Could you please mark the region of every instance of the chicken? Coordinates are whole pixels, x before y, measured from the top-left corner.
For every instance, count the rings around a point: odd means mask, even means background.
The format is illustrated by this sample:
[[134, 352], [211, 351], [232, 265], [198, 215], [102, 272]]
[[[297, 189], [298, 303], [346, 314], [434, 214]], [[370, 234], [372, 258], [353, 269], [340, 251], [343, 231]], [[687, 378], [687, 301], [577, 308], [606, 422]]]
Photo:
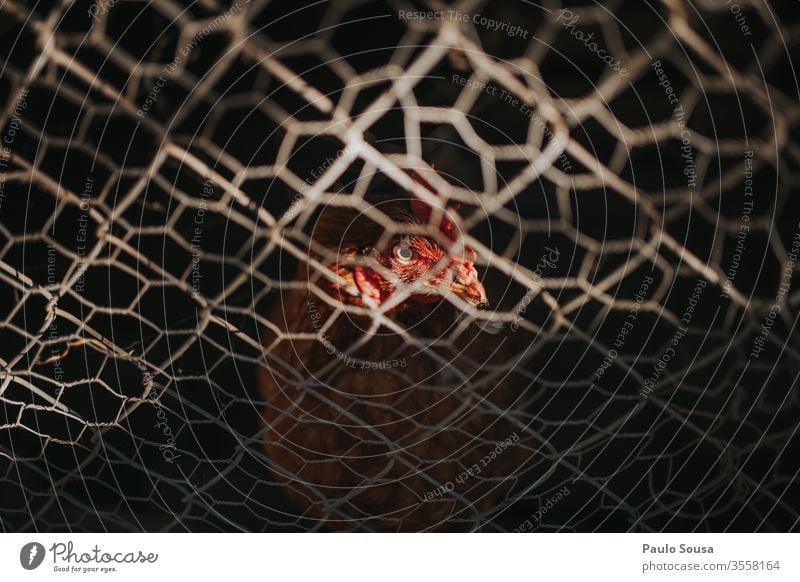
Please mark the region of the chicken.
[[[519, 440], [524, 427], [513, 423], [509, 412], [520, 399], [520, 382], [511, 379], [513, 345], [502, 333], [491, 334], [472, 324], [448, 344], [464, 315], [462, 306], [485, 307], [489, 300], [474, 263], [478, 255], [469, 247], [460, 245], [452, 207], [446, 211], [440, 227], [443, 237], [431, 237], [419, 232], [392, 234], [364, 215], [345, 207], [326, 208], [313, 228], [313, 248], [331, 253], [313, 253], [319, 261], [335, 259], [326, 266], [339, 278], [324, 278], [306, 263], [299, 266], [293, 287], [285, 291], [268, 316], [277, 328], [292, 335], [290, 339], [272, 331], [265, 332], [266, 366], [260, 372], [260, 389], [264, 400], [265, 446], [276, 477], [285, 484], [287, 494], [307, 518], [325, 520], [328, 529], [362, 529], [388, 531], [453, 530], [476, 526], [469, 520], [492, 509], [496, 500], [506, 499], [528, 457]], [[425, 204], [409, 195], [369, 201], [401, 227], [428, 226], [433, 211]], [[375, 312], [384, 308], [392, 324], [370, 331]], [[344, 305], [366, 308], [366, 315], [337, 311]]]

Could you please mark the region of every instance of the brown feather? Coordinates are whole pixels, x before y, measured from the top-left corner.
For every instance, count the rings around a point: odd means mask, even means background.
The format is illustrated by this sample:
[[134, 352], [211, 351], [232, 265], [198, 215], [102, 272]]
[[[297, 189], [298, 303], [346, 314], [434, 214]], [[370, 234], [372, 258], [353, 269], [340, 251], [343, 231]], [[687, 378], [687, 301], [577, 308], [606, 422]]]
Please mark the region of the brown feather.
[[[523, 387], [520, 378], [508, 377], [499, 384], [490, 378], [491, 368], [510, 358], [514, 350], [503, 334], [489, 335], [473, 326], [450, 346], [436, 344], [423, 350], [411, 346], [396, 332], [383, 327], [359, 349], [348, 351], [365, 333], [371, 322], [369, 317], [340, 314], [323, 339], [283, 339], [268, 356], [266, 369], [261, 370], [260, 387], [265, 402], [265, 446], [290, 499], [309, 517], [326, 520], [329, 528], [409, 531], [455, 528], [452, 516], [467, 520], [471, 514], [488, 511], [498, 499], [506, 498], [529, 454], [516, 443], [482, 467], [481, 462], [501, 442], [522, 430], [501, 412], [512, 409]], [[269, 316], [283, 332], [317, 334], [336, 311], [327, 302], [300, 288], [286, 291]], [[414, 338], [445, 338], [455, 328], [458, 312], [450, 302], [416, 303], [410, 300], [389, 315]], [[383, 230], [371, 221], [353, 221], [352, 211], [329, 208], [314, 227], [314, 241], [334, 249], [344, 242], [352, 248], [374, 244]], [[476, 464], [480, 470], [457, 484], [453, 481]], [[295, 278], [304, 281], [309, 269], [301, 264]], [[277, 337], [269, 332], [263, 339], [267, 346]], [[453, 491], [441, 491], [440, 486], [453, 483]], [[334, 266], [347, 279], [349, 269]]]

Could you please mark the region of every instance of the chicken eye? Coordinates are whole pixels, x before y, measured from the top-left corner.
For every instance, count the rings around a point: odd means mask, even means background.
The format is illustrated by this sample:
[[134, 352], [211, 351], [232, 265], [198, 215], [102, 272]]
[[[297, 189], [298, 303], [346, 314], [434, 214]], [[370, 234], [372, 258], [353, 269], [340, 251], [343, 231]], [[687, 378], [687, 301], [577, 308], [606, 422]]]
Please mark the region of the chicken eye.
[[410, 247], [403, 245], [399, 245], [395, 247], [394, 254], [395, 258], [401, 262], [406, 263], [411, 261], [414, 257], [414, 253]]

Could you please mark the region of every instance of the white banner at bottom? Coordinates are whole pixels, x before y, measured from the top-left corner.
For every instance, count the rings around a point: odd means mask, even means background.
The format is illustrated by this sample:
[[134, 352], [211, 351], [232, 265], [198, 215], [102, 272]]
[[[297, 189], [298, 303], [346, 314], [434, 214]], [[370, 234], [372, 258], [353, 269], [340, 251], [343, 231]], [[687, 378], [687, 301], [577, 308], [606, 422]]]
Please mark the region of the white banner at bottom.
[[225, 582], [245, 582], [249, 580], [317, 580], [350, 582], [454, 580], [461, 581], [568, 579], [611, 580], [622, 582], [629, 580], [800, 580], [800, 534], [311, 534], [0, 534], [0, 580], [93, 580], [124, 581], [197, 579]]

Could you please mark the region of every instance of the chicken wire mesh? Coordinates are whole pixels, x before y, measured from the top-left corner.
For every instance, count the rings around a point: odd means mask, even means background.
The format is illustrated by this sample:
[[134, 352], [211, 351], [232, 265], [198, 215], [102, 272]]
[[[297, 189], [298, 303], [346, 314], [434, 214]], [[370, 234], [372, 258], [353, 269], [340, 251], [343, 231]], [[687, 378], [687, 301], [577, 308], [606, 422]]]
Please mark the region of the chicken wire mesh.
[[[767, 2], [430, 2], [314, 2], [125, 0], [18, 2], [1, 3], [3, 152], [0, 197], [0, 520], [4, 531], [202, 531], [417, 530], [532, 531], [795, 530], [798, 522], [798, 362], [796, 258], [800, 245], [796, 70], [792, 58], [799, 36], [798, 13]], [[434, 218], [417, 226], [447, 254], [473, 248], [489, 305], [483, 310], [452, 297], [404, 311], [370, 303], [338, 278], [353, 301], [325, 292], [337, 280], [329, 266], [349, 272], [341, 250], [352, 234], [329, 226], [358, 212], [388, 237], [405, 229], [386, 208], [416, 199], [432, 204]], [[412, 303], [420, 281], [395, 289], [395, 307]], [[461, 234], [444, 239], [436, 227], [445, 209]]]

